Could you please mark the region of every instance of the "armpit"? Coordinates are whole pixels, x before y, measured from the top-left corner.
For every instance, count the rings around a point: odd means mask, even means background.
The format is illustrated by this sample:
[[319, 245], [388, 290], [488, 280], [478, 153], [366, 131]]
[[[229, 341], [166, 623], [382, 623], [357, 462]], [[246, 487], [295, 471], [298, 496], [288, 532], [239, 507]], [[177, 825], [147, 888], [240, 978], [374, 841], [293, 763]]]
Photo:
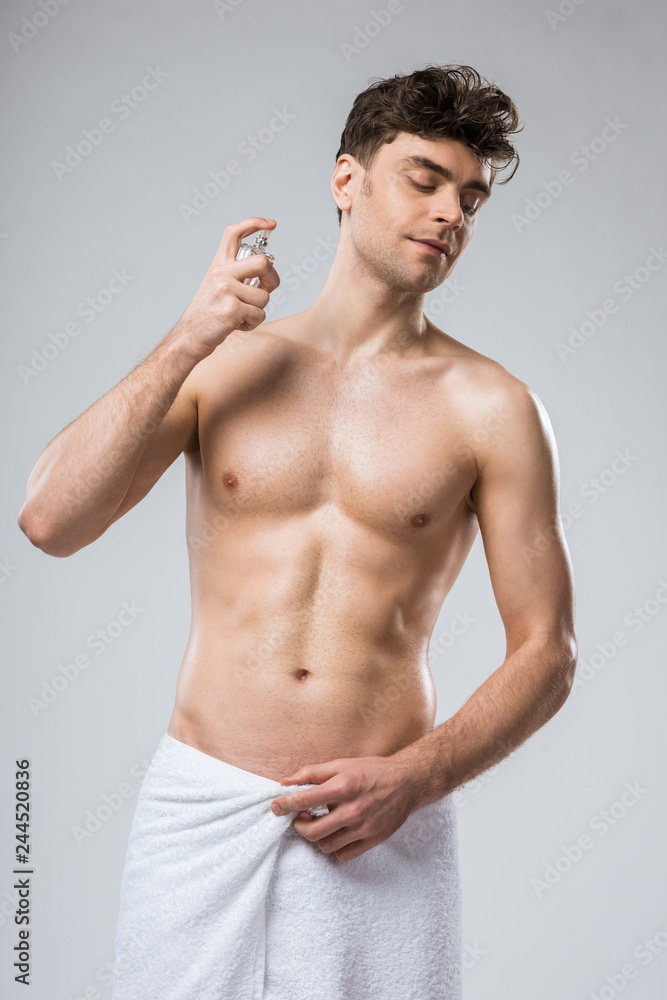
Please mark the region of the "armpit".
[[185, 452], [197, 450], [200, 446], [199, 442], [198, 431], [196, 431], [192, 437], [188, 442], [183, 450]]

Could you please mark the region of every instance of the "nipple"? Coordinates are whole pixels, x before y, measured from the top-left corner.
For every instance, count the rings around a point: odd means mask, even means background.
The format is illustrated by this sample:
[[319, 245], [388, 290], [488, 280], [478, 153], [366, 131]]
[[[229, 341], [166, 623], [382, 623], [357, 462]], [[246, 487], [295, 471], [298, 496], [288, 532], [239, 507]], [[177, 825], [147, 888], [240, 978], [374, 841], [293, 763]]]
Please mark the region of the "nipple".
[[238, 486], [238, 478], [233, 472], [229, 471], [224, 473], [222, 480], [225, 487], [230, 490], [235, 490]]
[[425, 512], [421, 512], [413, 515], [410, 519], [410, 523], [415, 527], [423, 527], [429, 524], [431, 518], [429, 514]]

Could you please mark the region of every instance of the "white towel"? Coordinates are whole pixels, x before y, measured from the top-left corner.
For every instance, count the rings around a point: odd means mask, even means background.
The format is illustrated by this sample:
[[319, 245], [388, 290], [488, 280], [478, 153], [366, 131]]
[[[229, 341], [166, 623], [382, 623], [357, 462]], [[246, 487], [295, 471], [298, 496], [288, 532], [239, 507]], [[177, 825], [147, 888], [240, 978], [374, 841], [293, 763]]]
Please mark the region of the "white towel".
[[122, 878], [116, 941], [113, 1000], [460, 1000], [462, 975], [461, 907], [456, 817], [450, 796], [416, 809], [393, 835], [358, 857], [343, 863], [297, 833], [293, 826], [297, 812], [275, 817], [269, 805], [276, 796], [313, 784], [281, 786], [279, 782], [233, 766], [164, 733], [139, 790]]

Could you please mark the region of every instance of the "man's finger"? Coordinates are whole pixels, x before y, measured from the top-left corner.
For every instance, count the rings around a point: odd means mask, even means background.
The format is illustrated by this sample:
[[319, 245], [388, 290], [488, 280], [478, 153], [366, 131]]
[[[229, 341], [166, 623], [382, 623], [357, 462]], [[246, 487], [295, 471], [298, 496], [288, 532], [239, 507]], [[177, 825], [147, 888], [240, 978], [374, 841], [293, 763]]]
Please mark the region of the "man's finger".
[[307, 810], [311, 808], [335, 803], [337, 796], [335, 792], [322, 790], [319, 786], [294, 793], [278, 796], [271, 804], [272, 811], [277, 815], [284, 815], [290, 812]]
[[214, 258], [214, 263], [230, 263], [235, 261], [242, 242], [244, 238], [262, 229], [273, 230], [277, 224], [275, 220], [271, 220], [261, 217], [249, 217], [237, 223], [231, 223], [225, 229], [220, 243]]
[[343, 758], [311, 765], [307, 765], [299, 769], [289, 776], [281, 778], [280, 784], [297, 784], [316, 783], [320, 784], [332, 777], [352, 762], [357, 760], [357, 758]]
[[274, 800], [271, 806], [272, 811], [276, 815], [285, 815], [291, 812], [306, 810], [314, 806], [322, 805], [321, 801], [304, 801], [303, 796], [314, 790], [308, 790], [305, 792], [297, 793], [300, 801], [296, 802], [297, 795], [289, 795], [281, 796]]

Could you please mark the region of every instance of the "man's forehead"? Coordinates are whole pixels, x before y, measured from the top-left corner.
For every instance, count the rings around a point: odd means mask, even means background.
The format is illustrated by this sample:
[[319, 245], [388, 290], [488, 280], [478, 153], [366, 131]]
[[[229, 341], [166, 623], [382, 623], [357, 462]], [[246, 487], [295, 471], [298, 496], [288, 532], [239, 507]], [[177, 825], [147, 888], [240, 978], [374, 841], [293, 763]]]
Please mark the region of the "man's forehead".
[[445, 173], [449, 173], [452, 165], [452, 153], [456, 154], [457, 159], [462, 158], [467, 166], [466, 173], [478, 176], [488, 182], [491, 172], [491, 166], [463, 143], [458, 140], [444, 137], [436, 140], [426, 140], [421, 137], [401, 133], [392, 142], [383, 144], [382, 153], [385, 163], [391, 163], [397, 167], [406, 165], [419, 166], [434, 169], [439, 173], [443, 171], [435, 168], [442, 167]]

